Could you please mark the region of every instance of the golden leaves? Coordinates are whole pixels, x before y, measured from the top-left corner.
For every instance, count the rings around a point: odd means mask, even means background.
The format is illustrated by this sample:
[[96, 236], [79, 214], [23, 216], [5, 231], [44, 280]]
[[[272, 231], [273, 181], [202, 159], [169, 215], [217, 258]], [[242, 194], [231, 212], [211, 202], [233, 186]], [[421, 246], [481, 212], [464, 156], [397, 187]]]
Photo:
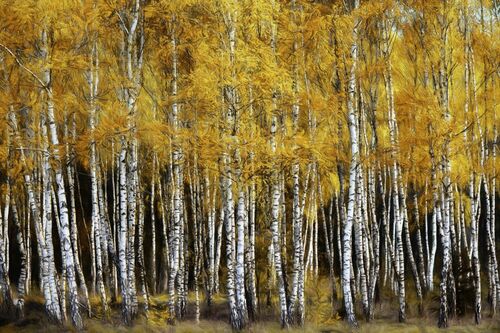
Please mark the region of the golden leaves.
[[[74, 148], [83, 164], [87, 164], [91, 134], [89, 128], [90, 103], [89, 82], [91, 32], [98, 32], [99, 82], [97, 94], [97, 125], [93, 136], [100, 153], [106, 160], [121, 137], [135, 131], [141, 147], [140, 155], [146, 165], [152, 152], [157, 153], [161, 163], [169, 163], [172, 147], [182, 147], [187, 162], [196, 154], [200, 167], [216, 170], [221, 156], [227, 149], [239, 151], [244, 178], [263, 179], [278, 165], [285, 169], [297, 161], [302, 169], [312, 161], [318, 162], [326, 193], [339, 190], [339, 182], [336, 165], [350, 162], [349, 135], [345, 114], [352, 44], [357, 41], [356, 94], [364, 99], [356, 105], [362, 118], [362, 166], [367, 167], [380, 163], [382, 168], [392, 162], [391, 153], [397, 150], [397, 157], [405, 177], [414, 176], [419, 186], [423, 186], [430, 169], [429, 148], [433, 148], [437, 157], [442, 153], [445, 140], [451, 132], [450, 153], [453, 182], [464, 185], [470, 170], [480, 170], [492, 175], [500, 162], [486, 161], [482, 170], [478, 160], [479, 140], [478, 126], [485, 130], [486, 142], [492, 147], [495, 105], [499, 92], [489, 79], [498, 67], [498, 43], [487, 27], [483, 29], [472, 19], [472, 46], [474, 53], [475, 87], [470, 81], [469, 93], [476, 92], [476, 97], [469, 96], [469, 115], [464, 115], [465, 91], [464, 82], [464, 42], [462, 34], [453, 24], [448, 27], [447, 47], [451, 121], [444, 120], [439, 102], [439, 83], [440, 54], [443, 49], [437, 16], [430, 14], [441, 9], [439, 1], [411, 2], [412, 10], [397, 7], [393, 1], [365, 2], [354, 13], [346, 14], [344, 8], [300, 0], [301, 9], [292, 13], [288, 3], [264, 1], [156, 1], [144, 3], [145, 58], [141, 77], [143, 86], [136, 100], [135, 128], [130, 129], [124, 89], [132, 87], [126, 76], [126, 59], [122, 44], [126, 34], [120, 30], [118, 11], [128, 5], [126, 1], [98, 1], [95, 8], [91, 2], [42, 0], [1, 2], [0, 40], [9, 45], [30, 69], [39, 75], [45, 67], [51, 69], [53, 92], [58, 126], [62, 129], [70, 114], [76, 113], [78, 136]], [[1, 119], [11, 103], [33, 107], [33, 120], [26, 127], [35, 128], [33, 142], [39, 139], [39, 117], [45, 110], [45, 98], [40, 87], [9, 57], [2, 61], [7, 77], [0, 86]], [[388, 104], [384, 78], [387, 73], [387, 60], [391, 61], [398, 134], [396, 147], [391, 144], [388, 125]], [[396, 23], [391, 29], [392, 52], [387, 59], [382, 55], [380, 23]], [[39, 53], [40, 31], [47, 26], [53, 33], [49, 59], [43, 60]], [[223, 20], [228, 11], [233, 14], [236, 33], [234, 58], [230, 52], [227, 22]], [[177, 94], [173, 96], [173, 37], [177, 43]], [[270, 147], [270, 129], [271, 115], [277, 118], [276, 153]], [[171, 123], [172, 103], [179, 105], [179, 129], [174, 129]], [[465, 144], [460, 134], [469, 123], [477, 122], [469, 127], [476, 137]], [[297, 132], [293, 132], [292, 107], [295, 102], [300, 108]], [[229, 101], [222, 88], [229, 86], [236, 91], [237, 101]], [[230, 108], [236, 111], [236, 126], [227, 122], [227, 112]], [[378, 141], [377, 149], [371, 150], [370, 144], [376, 133]], [[359, 20], [357, 40], [353, 39], [354, 22]], [[3, 140], [0, 149], [0, 159], [7, 156]], [[470, 161], [465, 153], [469, 148], [475, 157]], [[455, 20], [459, 19], [453, 11], [448, 14]], [[377, 128], [371, 129], [371, 116]], [[472, 115], [477, 108], [478, 120]]]

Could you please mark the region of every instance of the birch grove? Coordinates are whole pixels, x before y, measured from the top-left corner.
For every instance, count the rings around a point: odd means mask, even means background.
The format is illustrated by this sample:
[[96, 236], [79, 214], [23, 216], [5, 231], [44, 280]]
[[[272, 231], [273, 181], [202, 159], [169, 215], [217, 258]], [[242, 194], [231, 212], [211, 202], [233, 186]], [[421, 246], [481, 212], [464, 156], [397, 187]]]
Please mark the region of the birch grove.
[[[186, 321], [212, 320], [218, 312], [238, 332], [271, 317], [283, 328], [304, 328], [320, 316], [324, 322], [341, 318], [353, 327], [387, 316], [381, 306], [387, 303], [395, 321], [404, 322], [431, 315], [438, 327], [450, 327], [464, 318], [479, 325], [488, 317], [496, 318], [500, 299], [497, 240], [498, 192], [498, 2], [486, 0], [380, 1], [175, 0], [49, 1], [0, 1], [0, 162], [0, 316], [20, 321], [33, 310], [30, 302], [42, 300], [47, 321], [84, 330], [91, 317], [110, 322], [119, 311], [122, 324], [132, 326], [143, 317], [152, 321], [159, 311], [163, 325], [173, 326]], [[327, 303], [327, 312], [317, 309]]]

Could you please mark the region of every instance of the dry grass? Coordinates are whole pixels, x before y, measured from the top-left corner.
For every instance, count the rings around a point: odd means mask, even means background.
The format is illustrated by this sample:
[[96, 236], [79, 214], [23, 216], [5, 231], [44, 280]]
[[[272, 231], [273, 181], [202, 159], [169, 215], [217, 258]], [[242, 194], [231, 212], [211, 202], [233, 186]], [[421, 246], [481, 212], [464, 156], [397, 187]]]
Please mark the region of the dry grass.
[[[435, 295], [429, 295], [425, 302], [426, 306], [422, 314], [418, 314], [416, 300], [409, 296], [408, 301], [408, 321], [404, 324], [397, 323], [397, 300], [390, 292], [386, 292], [381, 295], [381, 300], [376, 309], [376, 320], [369, 323], [360, 320], [359, 328], [354, 330], [346, 325], [337, 314], [333, 314], [331, 310], [329, 294], [330, 287], [327, 281], [322, 279], [316, 283], [309, 283], [306, 292], [306, 327], [299, 329], [290, 329], [286, 332], [362, 332], [387, 333], [406, 332], [410, 333], [455, 332], [500, 332], [500, 319], [484, 318], [482, 324], [478, 326], [474, 325], [472, 314], [450, 320], [450, 328], [443, 330], [437, 328], [437, 307]], [[194, 320], [194, 313], [193, 294], [189, 298], [188, 316], [174, 327], [166, 325], [166, 307], [168, 299], [166, 295], [159, 295], [152, 298], [148, 317], [141, 315], [135, 322], [133, 327], [123, 326], [121, 322], [119, 304], [112, 305], [110, 315], [106, 318], [99, 316], [85, 320], [86, 331], [94, 333], [107, 332], [153, 332], [198, 333], [232, 332], [228, 322], [228, 307], [224, 297], [216, 296], [213, 308], [209, 310], [203, 305], [201, 311], [201, 320], [197, 325]], [[43, 305], [43, 298], [38, 296], [30, 296], [26, 304], [26, 318], [14, 322], [0, 321], [0, 332], [74, 332], [71, 326], [57, 326], [49, 323], [45, 315]], [[258, 321], [250, 326], [246, 332], [282, 332], [277, 319], [276, 306], [269, 308], [265, 307], [264, 295], [260, 295], [262, 303]], [[98, 298], [92, 299], [95, 311], [99, 313]], [[277, 299], [272, 299], [273, 304], [277, 304]]]
[[[381, 320], [377, 320], [371, 323], [361, 323], [360, 328], [355, 330], [350, 328], [342, 321], [327, 325], [319, 325], [309, 324], [302, 329], [291, 329], [287, 331], [291, 333], [298, 332], [312, 333], [317, 332], [325, 333], [344, 332], [396, 333], [403, 332], [413, 333], [454, 332], [459, 333], [500, 332], [500, 326], [499, 321], [487, 320], [479, 326], [474, 325], [470, 323], [464, 324], [457, 322], [453, 322], [451, 327], [445, 330], [437, 328], [435, 324], [426, 320], [412, 319], [405, 324], [391, 323]], [[164, 323], [153, 322], [140, 317], [132, 328], [111, 322], [105, 322], [95, 319], [90, 319], [86, 320], [85, 324], [87, 332], [95, 333], [108, 332], [127, 332], [140, 333], [144, 332], [159, 333], [163, 332], [188, 333], [205, 333], [232, 332], [230, 327], [226, 322], [207, 320], [201, 320], [199, 324], [194, 323], [192, 320], [184, 321], [174, 327], [168, 326]], [[12, 333], [17, 332], [45, 332], [49, 333], [54, 332], [74, 332], [70, 327], [61, 327], [44, 323], [31, 323], [25, 326], [19, 326], [14, 323], [0, 327], [0, 332]], [[247, 331], [252, 333], [269, 332], [278, 332], [282, 331], [277, 323], [267, 322], [259, 322], [251, 325]]]

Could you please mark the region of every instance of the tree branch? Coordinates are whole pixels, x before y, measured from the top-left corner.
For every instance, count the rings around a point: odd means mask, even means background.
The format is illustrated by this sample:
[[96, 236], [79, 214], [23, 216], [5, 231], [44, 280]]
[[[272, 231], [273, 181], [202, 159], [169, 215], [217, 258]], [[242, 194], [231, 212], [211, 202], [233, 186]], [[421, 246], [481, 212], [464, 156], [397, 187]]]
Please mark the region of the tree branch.
[[51, 93], [49, 89], [45, 83], [32, 71], [22, 63], [18, 57], [13, 53], [13, 51], [6, 46], [4, 44], [0, 43], [0, 47], [4, 48], [16, 61], [20, 67], [29, 73], [35, 80], [39, 82], [43, 89], [44, 88], [49, 93]]

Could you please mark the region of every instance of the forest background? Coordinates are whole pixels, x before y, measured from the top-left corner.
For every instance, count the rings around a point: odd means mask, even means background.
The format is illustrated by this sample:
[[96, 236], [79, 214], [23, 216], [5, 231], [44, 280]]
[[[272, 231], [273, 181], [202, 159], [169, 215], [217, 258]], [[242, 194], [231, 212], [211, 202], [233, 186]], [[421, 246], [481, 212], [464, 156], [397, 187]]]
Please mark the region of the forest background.
[[498, 1], [492, 0], [277, 1], [251, 0], [103, 0], [87, 1], [65, 0], [0, 0], [0, 284], [2, 317], [7, 330], [29, 325], [28, 317], [78, 330], [102, 324], [153, 325], [159, 329], [208, 319], [231, 324], [219, 329], [265, 329], [262, 323], [275, 322], [277, 327], [302, 329], [316, 325], [368, 325], [361, 321], [399, 322], [408, 329], [424, 317], [427, 324], [446, 327], [455, 322], [491, 330], [499, 327], [496, 311], [500, 302], [500, 282], [497, 259], [498, 173]]

